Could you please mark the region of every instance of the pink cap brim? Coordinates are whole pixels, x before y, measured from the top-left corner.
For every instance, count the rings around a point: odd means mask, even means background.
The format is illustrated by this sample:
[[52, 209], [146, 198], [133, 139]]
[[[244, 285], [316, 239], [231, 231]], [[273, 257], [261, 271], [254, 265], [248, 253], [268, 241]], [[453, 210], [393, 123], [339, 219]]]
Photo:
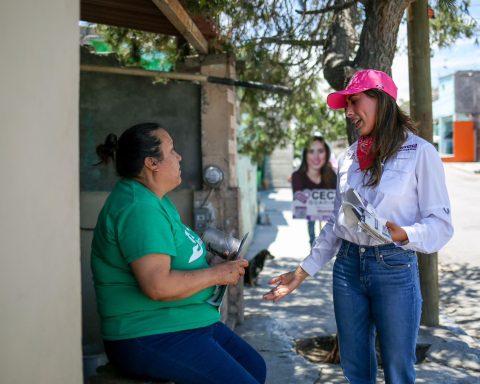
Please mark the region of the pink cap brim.
[[349, 90], [344, 90], [331, 93], [327, 96], [327, 103], [330, 108], [335, 110], [338, 109], [342, 109], [346, 108], [347, 103], [346, 102], [347, 96], [365, 91], [367, 89], [347, 89]]

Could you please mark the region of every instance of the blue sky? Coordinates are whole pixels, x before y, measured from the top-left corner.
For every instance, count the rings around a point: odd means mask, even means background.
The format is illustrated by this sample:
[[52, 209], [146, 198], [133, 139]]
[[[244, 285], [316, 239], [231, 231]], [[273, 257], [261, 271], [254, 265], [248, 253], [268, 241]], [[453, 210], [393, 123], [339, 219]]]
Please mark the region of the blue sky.
[[[442, 49], [434, 48], [434, 55], [431, 59], [431, 73], [432, 87], [437, 86], [439, 77], [447, 75], [459, 70], [480, 70], [480, 45], [475, 45], [473, 39], [463, 39], [457, 41], [452, 47]], [[396, 54], [392, 68], [392, 76], [399, 89], [398, 100], [409, 100], [408, 75], [408, 59], [406, 49], [402, 49]], [[480, 22], [480, 0], [473, 0], [471, 3], [470, 12], [471, 16]], [[402, 23], [399, 33], [399, 41], [400, 45], [406, 46], [406, 24]]]

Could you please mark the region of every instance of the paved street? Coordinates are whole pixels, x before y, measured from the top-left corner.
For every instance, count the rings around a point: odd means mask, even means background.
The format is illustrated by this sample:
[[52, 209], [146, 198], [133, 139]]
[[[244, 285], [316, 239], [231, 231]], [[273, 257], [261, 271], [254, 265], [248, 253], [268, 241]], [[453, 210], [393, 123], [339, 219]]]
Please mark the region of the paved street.
[[475, 169], [480, 171], [480, 163], [464, 163], [460, 164], [450, 163], [445, 163], [446, 179], [452, 207], [452, 217], [455, 229], [455, 233], [453, 238], [441, 252], [441, 262], [467, 263], [480, 268], [480, 243], [475, 246], [474, 240], [480, 236], [480, 173], [474, 173]]
[[452, 208], [452, 217], [455, 229], [454, 237], [439, 254], [440, 294], [442, 313], [459, 326], [468, 334], [480, 341], [480, 245], [478, 241], [480, 237], [480, 173], [475, 173], [476, 170], [480, 170], [480, 163], [469, 163], [459, 164], [451, 163], [445, 165], [446, 177]]

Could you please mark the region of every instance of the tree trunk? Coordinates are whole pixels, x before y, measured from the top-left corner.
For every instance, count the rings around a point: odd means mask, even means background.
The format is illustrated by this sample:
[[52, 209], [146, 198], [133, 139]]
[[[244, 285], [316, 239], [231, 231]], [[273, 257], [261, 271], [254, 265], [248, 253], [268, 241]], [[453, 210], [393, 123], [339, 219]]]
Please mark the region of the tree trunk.
[[399, 26], [401, 22], [404, 12], [411, 0], [391, 0], [387, 1], [381, 0], [371, 0], [365, 3], [365, 11], [366, 17], [363, 26], [360, 38], [358, 51], [354, 63], [355, 68], [372, 68], [391, 74], [391, 68], [396, 50]]
[[[365, 2], [365, 20], [359, 38], [355, 30], [355, 6], [335, 13], [327, 35], [324, 51], [323, 63], [324, 67], [324, 77], [333, 89], [338, 90], [343, 89], [346, 83], [358, 69], [374, 68], [391, 74], [391, 68], [396, 49], [399, 26], [405, 10], [412, 0], [370, 0]], [[347, 132], [349, 143], [353, 143], [357, 138], [352, 125], [347, 123]], [[345, 0], [336, 0], [335, 5], [342, 5]], [[352, 53], [358, 44], [358, 48], [354, 60]]]
[[[323, 49], [323, 72], [325, 78], [333, 89], [338, 90], [343, 89], [348, 79], [352, 76], [355, 71], [353, 64], [353, 60], [352, 52], [354, 52], [355, 46], [358, 41], [358, 35], [354, 27], [356, 7], [352, 7], [347, 9], [335, 12], [329, 29], [327, 35]], [[335, 0], [335, 5], [343, 4], [343, 0]]]
[[[409, 67], [410, 97], [410, 110], [412, 118], [419, 124], [420, 136], [432, 143], [433, 138], [432, 107], [429, 32], [429, 21], [427, 15], [427, 0], [418, 0], [411, 4], [408, 10], [408, 45]], [[438, 253], [428, 254], [418, 253], [421, 291], [423, 299], [421, 324], [429, 326], [439, 326], [439, 299], [438, 276]]]

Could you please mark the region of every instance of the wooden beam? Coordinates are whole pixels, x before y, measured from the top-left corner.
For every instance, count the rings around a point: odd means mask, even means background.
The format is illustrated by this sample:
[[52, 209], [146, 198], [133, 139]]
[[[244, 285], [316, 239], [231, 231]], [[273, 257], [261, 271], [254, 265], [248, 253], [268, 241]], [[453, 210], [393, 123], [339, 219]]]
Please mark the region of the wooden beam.
[[170, 72], [166, 72], [147, 70], [136, 68], [114, 67], [103, 66], [95, 65], [81, 64], [80, 67], [81, 71], [122, 75], [126, 75], [148, 77], [157, 77], [169, 79], [174, 80], [183, 80], [190, 81], [207, 82], [209, 76], [197, 74], [184, 73]]
[[291, 90], [285, 86], [262, 83], [250, 81], [240, 81], [229, 78], [210, 76], [199, 74], [172, 72], [166, 72], [147, 70], [137, 68], [115, 67], [81, 64], [80, 67], [81, 71], [86, 72], [91, 72], [124, 75], [148, 77], [157, 77], [175, 80], [193, 81], [193, 82], [217, 84], [227, 86], [232, 86], [256, 89], [265, 91], [286, 94], [292, 94]]
[[196, 25], [178, 0], [152, 0], [153, 2], [164, 15], [174, 26], [179, 32], [199, 53], [206, 54], [208, 53], [208, 43]]

